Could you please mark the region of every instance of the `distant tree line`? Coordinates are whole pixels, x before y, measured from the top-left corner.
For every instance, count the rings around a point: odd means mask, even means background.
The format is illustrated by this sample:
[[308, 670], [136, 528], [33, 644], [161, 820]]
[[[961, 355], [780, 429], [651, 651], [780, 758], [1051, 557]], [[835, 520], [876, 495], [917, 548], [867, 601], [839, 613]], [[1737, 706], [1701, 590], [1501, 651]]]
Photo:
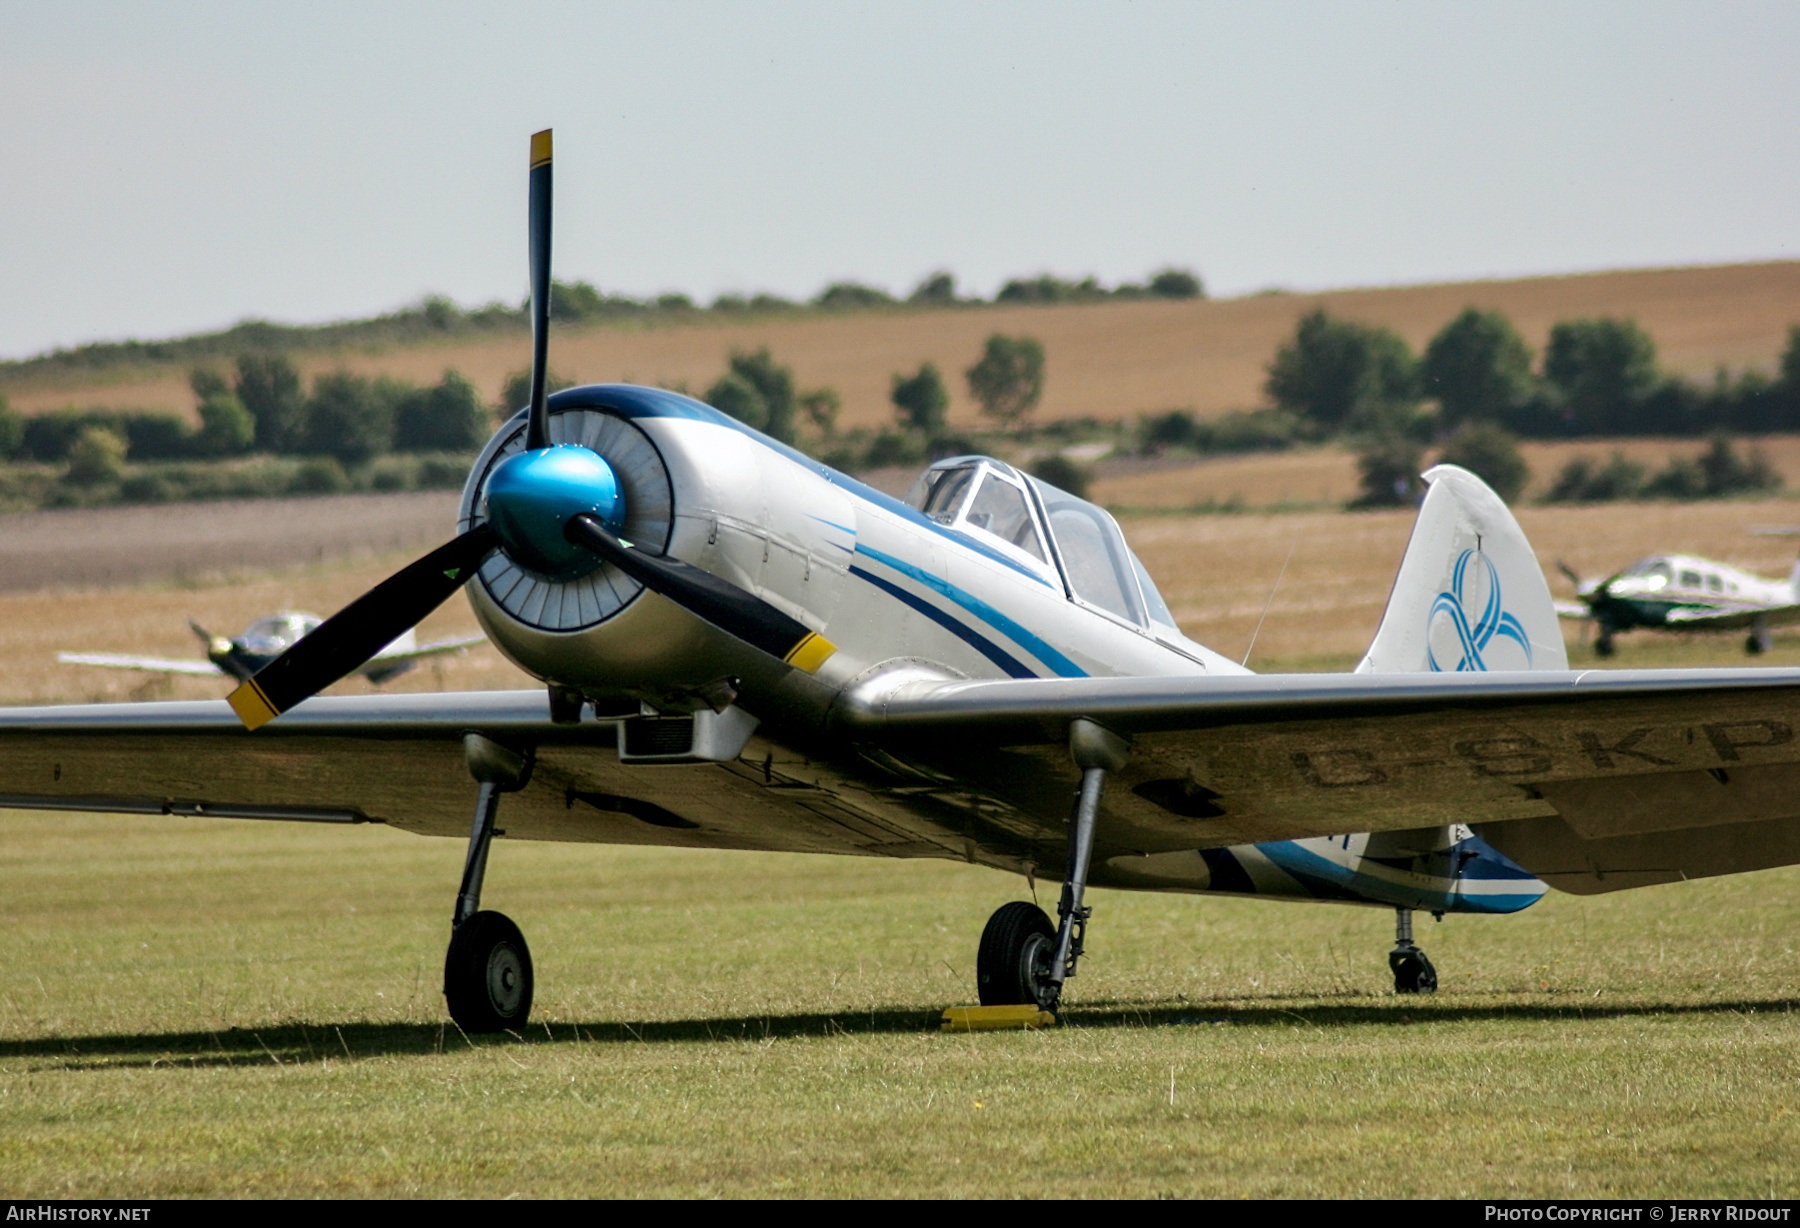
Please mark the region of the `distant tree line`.
[[1313, 311], [1300, 319], [1267, 368], [1266, 392], [1273, 406], [1203, 422], [1187, 410], [1147, 417], [1140, 432], [1146, 451], [1182, 446], [1202, 451], [1245, 451], [1337, 437], [1358, 446], [1365, 506], [1405, 503], [1420, 494], [1416, 476], [1428, 451], [1478, 472], [1510, 500], [1530, 478], [1514, 440], [1637, 436], [1718, 437], [1702, 461], [1678, 461], [1654, 476], [1620, 457], [1603, 468], [1590, 459], [1575, 460], [1552, 486], [1550, 498], [1660, 497], [1689, 498], [1772, 489], [1781, 479], [1756, 452], [1742, 459], [1725, 436], [1800, 431], [1800, 325], [1793, 329], [1775, 375], [1749, 370], [1732, 377], [1722, 369], [1710, 384], [1697, 384], [1659, 368], [1653, 338], [1630, 319], [1596, 318], [1556, 323], [1540, 360], [1502, 313], [1470, 307], [1441, 329], [1419, 355], [1395, 331]]
[[[785, 443], [807, 447], [837, 468], [855, 470], [904, 464], [975, 450], [974, 441], [948, 429], [949, 391], [937, 364], [927, 361], [912, 373], [896, 372], [890, 378], [895, 427], [871, 433], [863, 429], [839, 435], [840, 394], [833, 388], [799, 389], [791, 369], [776, 361], [767, 347], [754, 351], [732, 350], [725, 372], [700, 396], [706, 403]], [[1018, 430], [1041, 399], [1045, 380], [1045, 355], [1041, 343], [1028, 336], [1014, 337], [996, 333], [988, 337], [980, 357], [963, 373], [971, 396], [999, 430]]]
[[[804, 302], [768, 293], [723, 293], [704, 306], [681, 292], [641, 297], [607, 293], [584, 281], [552, 282], [551, 319], [575, 324], [634, 318], [655, 319], [714, 313], [721, 315], [770, 314], [804, 310], [849, 311], [888, 308], [955, 308], [1000, 304], [1094, 302], [1112, 300], [1205, 298], [1203, 282], [1192, 271], [1168, 266], [1139, 283], [1127, 282], [1108, 288], [1091, 276], [1075, 282], [1050, 275], [1007, 280], [991, 301], [959, 291], [954, 274], [940, 270], [927, 275], [907, 294], [899, 297], [880, 287], [852, 281], [833, 282]], [[102, 342], [57, 350], [29, 359], [0, 361], [0, 377], [64, 370], [87, 370], [158, 362], [203, 363], [246, 353], [277, 354], [375, 344], [403, 344], [449, 335], [529, 329], [528, 302], [512, 304], [497, 301], [466, 309], [445, 296], [433, 295], [398, 310], [359, 320], [296, 326], [251, 319], [221, 331], [159, 341]]]
[[211, 367], [195, 368], [190, 383], [199, 402], [197, 426], [174, 414], [150, 411], [71, 409], [24, 417], [0, 406], [0, 457], [50, 463], [67, 462], [79, 441], [98, 432], [115, 436], [120, 460], [155, 461], [219, 459], [255, 453], [328, 457], [352, 467], [389, 453], [468, 452], [480, 447], [493, 429], [494, 415], [470, 382], [448, 369], [437, 385], [423, 388], [386, 377], [365, 377], [342, 371], [316, 376], [308, 393], [294, 364], [286, 356], [251, 354], [240, 357], [231, 378]]

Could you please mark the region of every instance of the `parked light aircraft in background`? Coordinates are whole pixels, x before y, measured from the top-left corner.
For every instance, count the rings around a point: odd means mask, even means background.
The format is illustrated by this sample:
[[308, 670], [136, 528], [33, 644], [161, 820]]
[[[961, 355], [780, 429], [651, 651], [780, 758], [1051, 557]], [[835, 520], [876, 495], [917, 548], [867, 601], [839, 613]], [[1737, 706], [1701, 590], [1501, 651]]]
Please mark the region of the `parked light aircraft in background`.
[[[661, 389], [594, 385], [545, 396], [550, 219], [550, 134], [532, 138], [531, 247], [533, 370], [530, 403], [488, 442], [464, 487], [457, 536], [344, 608], [240, 686], [228, 701], [0, 709], [0, 806], [392, 825], [468, 841], [444, 973], [449, 1013], [468, 1031], [521, 1027], [532, 1004], [532, 958], [515, 923], [478, 905], [501, 804], [507, 838], [957, 859], [1063, 882], [1057, 921], [1023, 900], [1000, 907], [979, 939], [976, 988], [983, 1004], [1055, 1012], [1084, 947], [1087, 886], [1334, 900], [1396, 909], [1396, 988], [1429, 989], [1433, 974], [1410, 934], [1412, 911], [1515, 912], [1552, 887], [1587, 894], [1800, 862], [1800, 670], [1570, 671], [1549, 590], [1516, 520], [1489, 488], [1460, 468], [1436, 467], [1372, 647], [1353, 674], [1258, 676], [1183, 635], [1109, 514], [989, 457], [934, 464], [903, 501], [883, 495], [700, 403]], [[547, 685], [536, 691], [312, 698], [462, 589], [497, 649]]]
[[[60, 652], [56, 659], [64, 663], [165, 674], [248, 679], [321, 624], [324, 620], [314, 614], [286, 611], [254, 620], [235, 640], [213, 635], [190, 618], [187, 624], [206, 647], [206, 661], [101, 653]], [[409, 628], [355, 671], [377, 686], [410, 670], [420, 659], [460, 651], [484, 641], [484, 635], [464, 636], [418, 644], [413, 629]]]
[[[1772, 646], [1772, 629], [1800, 623], [1800, 560], [1785, 581], [1771, 580], [1724, 563], [1689, 555], [1669, 554], [1646, 557], [1605, 580], [1585, 582], [1564, 563], [1557, 566], [1576, 588], [1579, 603], [1557, 602], [1559, 616], [1596, 622], [1595, 653], [1603, 657], [1613, 655], [1615, 635], [1638, 627], [1674, 631], [1749, 632], [1745, 642], [1746, 652], [1757, 656]], [[1758, 530], [1759, 535], [1794, 536], [1796, 530]]]

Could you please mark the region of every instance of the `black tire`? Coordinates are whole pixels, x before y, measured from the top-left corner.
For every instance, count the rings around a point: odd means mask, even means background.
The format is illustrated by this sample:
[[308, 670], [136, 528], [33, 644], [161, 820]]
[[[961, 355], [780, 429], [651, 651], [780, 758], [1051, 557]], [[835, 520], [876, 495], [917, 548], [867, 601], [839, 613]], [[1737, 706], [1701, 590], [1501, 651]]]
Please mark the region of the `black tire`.
[[1747, 639], [1745, 643], [1745, 649], [1748, 655], [1760, 655], [1763, 651], [1763, 644], [1761, 640], [1756, 634], [1752, 633]]
[[991, 916], [984, 929], [978, 950], [977, 963], [978, 994], [981, 1005], [1022, 1005], [1039, 1003], [1038, 982], [1055, 952], [1056, 930], [1045, 913], [1034, 904], [1020, 901], [1005, 904]]
[[1390, 967], [1394, 976], [1395, 992], [1399, 994], [1435, 992], [1438, 986], [1435, 969], [1423, 951], [1416, 947], [1392, 950], [1389, 957]]
[[476, 913], [454, 931], [446, 958], [444, 990], [450, 1015], [466, 1034], [522, 1030], [529, 1015], [533, 993], [533, 972], [529, 950], [519, 929], [509, 918], [497, 912], [484, 911]]
[[1607, 634], [1602, 634], [1594, 641], [1594, 652], [1597, 657], [1606, 658], [1614, 655], [1615, 649], [1612, 637]]

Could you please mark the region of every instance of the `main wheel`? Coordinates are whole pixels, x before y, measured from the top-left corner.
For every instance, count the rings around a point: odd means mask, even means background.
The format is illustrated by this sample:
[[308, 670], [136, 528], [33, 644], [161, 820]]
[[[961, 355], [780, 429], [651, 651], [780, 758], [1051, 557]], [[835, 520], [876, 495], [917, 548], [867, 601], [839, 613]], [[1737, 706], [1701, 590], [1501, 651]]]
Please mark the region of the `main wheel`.
[[490, 910], [476, 913], [455, 929], [446, 958], [444, 990], [451, 1018], [468, 1034], [522, 1029], [529, 1015], [533, 991], [533, 970], [528, 948], [518, 927], [504, 915]]
[[1596, 639], [1594, 643], [1595, 656], [1603, 658], [1611, 657], [1615, 650], [1613, 640], [1610, 634], [1602, 633]]
[[1753, 632], [1746, 640], [1745, 649], [1748, 655], [1760, 655], [1764, 650], [1763, 639]]
[[1044, 912], [1034, 904], [1018, 901], [1001, 906], [990, 918], [981, 937], [977, 959], [978, 994], [981, 1005], [1024, 1005], [1037, 1003], [1039, 979], [1047, 973], [1055, 950], [1056, 930]]
[[1395, 983], [1395, 993], [1433, 993], [1437, 988], [1437, 976], [1434, 968], [1422, 949], [1410, 945], [1390, 952], [1389, 960]]

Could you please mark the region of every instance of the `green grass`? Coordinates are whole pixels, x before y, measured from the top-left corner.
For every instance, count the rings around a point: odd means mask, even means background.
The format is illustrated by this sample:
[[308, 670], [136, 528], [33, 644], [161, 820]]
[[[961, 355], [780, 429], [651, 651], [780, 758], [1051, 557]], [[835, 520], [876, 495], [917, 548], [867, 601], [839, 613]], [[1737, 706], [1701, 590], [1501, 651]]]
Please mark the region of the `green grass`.
[[1400, 999], [1384, 991], [1392, 915], [1381, 910], [1098, 892], [1089, 958], [1070, 990], [1071, 1026], [1054, 1032], [942, 1036], [929, 1026], [942, 1005], [970, 1001], [973, 946], [988, 910], [1024, 891], [1019, 881], [967, 865], [498, 843], [486, 903], [517, 918], [535, 950], [540, 1004], [525, 1036], [467, 1040], [445, 1021], [437, 986], [461, 846], [378, 829], [13, 814], [1, 816], [0, 1193], [7, 1197], [240, 1195], [1448, 1195], [1793, 1197], [1800, 1188], [1800, 1024], [1794, 1009], [1800, 869], [1581, 899], [1557, 895], [1516, 918], [1454, 918], [1420, 933], [1446, 984], [1436, 997]]

